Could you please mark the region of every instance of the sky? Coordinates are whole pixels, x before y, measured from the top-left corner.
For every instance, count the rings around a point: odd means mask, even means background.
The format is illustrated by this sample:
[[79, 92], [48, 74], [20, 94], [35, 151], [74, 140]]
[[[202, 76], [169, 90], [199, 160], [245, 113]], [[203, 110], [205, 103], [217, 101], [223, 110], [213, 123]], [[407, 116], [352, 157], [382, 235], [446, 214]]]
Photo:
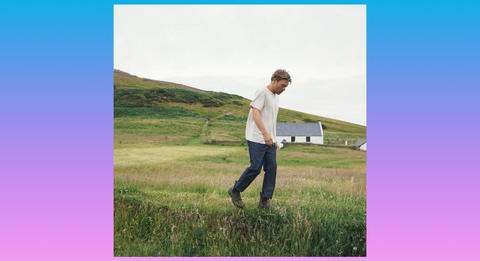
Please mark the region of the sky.
[[174, 82], [205, 90], [236, 94], [251, 100], [256, 89], [266, 86], [270, 83], [270, 77], [276, 69], [285, 69], [291, 74], [292, 82], [280, 96], [280, 107], [366, 126], [366, 5], [181, 5], [114, 5], [114, 68], [144, 78]]

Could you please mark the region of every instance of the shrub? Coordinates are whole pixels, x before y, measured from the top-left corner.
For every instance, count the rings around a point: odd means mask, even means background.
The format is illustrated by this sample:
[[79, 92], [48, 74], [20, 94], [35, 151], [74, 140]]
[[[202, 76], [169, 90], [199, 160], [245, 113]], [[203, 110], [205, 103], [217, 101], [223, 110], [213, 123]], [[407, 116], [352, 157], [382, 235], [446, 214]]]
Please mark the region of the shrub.
[[221, 116], [215, 119], [216, 120], [228, 121], [245, 122], [247, 121], [247, 118], [245, 117], [237, 117], [230, 115], [224, 115], [222, 116]]
[[225, 93], [208, 92], [200, 93], [184, 89], [168, 88], [130, 89], [124, 88], [120, 89], [116, 88], [114, 91], [114, 106], [119, 107], [146, 107], [153, 106], [158, 103], [168, 103], [172, 102], [190, 104], [201, 103], [205, 107], [219, 107], [224, 105], [224, 101], [228, 102], [233, 96]]
[[114, 107], [114, 118], [127, 117], [152, 118], [160, 118], [164, 119], [184, 117], [204, 117], [204, 116], [181, 107], [176, 106], [171, 108], [167, 108], [163, 106], [156, 106], [152, 107]]
[[319, 121], [307, 118], [305, 118], [302, 120], [306, 123], [318, 123]]

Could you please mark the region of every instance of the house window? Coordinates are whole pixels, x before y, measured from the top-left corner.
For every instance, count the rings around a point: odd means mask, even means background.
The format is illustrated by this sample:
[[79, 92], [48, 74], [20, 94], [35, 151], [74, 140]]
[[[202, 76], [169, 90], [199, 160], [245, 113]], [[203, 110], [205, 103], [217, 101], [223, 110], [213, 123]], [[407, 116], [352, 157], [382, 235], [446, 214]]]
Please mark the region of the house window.
[[291, 142], [295, 142], [295, 136], [292, 136], [291, 138]]
[[310, 137], [308, 135], [306, 138], [306, 142], [310, 142]]

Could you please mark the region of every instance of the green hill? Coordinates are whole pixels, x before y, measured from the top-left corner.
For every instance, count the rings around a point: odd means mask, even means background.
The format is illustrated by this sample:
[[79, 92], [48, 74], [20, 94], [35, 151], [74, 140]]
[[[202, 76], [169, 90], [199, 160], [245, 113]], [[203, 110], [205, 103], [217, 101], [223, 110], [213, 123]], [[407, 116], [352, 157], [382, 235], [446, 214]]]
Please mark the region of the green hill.
[[[337, 256], [366, 256], [366, 152], [346, 148], [344, 140], [355, 141], [366, 137], [366, 127], [337, 120], [281, 108], [277, 120], [289, 122], [321, 122], [324, 127], [324, 146], [300, 144], [283, 148], [276, 156], [279, 164], [275, 193], [271, 203], [281, 208], [280, 212], [257, 209], [258, 197], [262, 188], [262, 179], [258, 178], [252, 182], [252, 186], [242, 194], [246, 207], [240, 211], [231, 204], [227, 191], [250, 163], [249, 152], [245, 142], [245, 130], [250, 101], [240, 96], [219, 92], [210, 92], [179, 84], [145, 79], [114, 70], [114, 256]], [[242, 145], [228, 146], [233, 143]], [[211, 117], [207, 123], [205, 117]]]
[[114, 86], [121, 88], [121, 87], [128, 88], [128, 87], [133, 88], [178, 88], [185, 89], [197, 92], [203, 92], [203, 90], [197, 89], [186, 85], [169, 82], [163, 81], [154, 80], [142, 78], [130, 74], [114, 68]]
[[[244, 98], [240, 96], [219, 92], [204, 91], [196, 88], [176, 83], [146, 79], [135, 76], [119, 70], [114, 70], [114, 96], [115, 140], [124, 143], [139, 141], [171, 144], [184, 144], [200, 136], [203, 142], [210, 141], [244, 141], [244, 135], [246, 120], [248, 116], [250, 100]], [[333, 119], [286, 109], [280, 108], [278, 118], [278, 122], [296, 122], [303, 123], [320, 121], [324, 127], [325, 139], [325, 144], [344, 144], [344, 140], [354, 141], [366, 138], [366, 127], [364, 126]], [[206, 116], [212, 119], [208, 125], [204, 125]]]

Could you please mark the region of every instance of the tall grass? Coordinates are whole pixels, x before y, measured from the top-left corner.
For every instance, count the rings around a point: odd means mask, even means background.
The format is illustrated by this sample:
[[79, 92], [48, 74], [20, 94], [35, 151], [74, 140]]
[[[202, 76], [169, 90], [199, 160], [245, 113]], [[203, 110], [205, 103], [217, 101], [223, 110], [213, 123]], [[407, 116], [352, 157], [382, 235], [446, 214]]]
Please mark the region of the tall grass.
[[246, 120], [243, 121], [237, 120], [238, 118], [231, 116], [227, 115], [215, 119], [210, 121], [207, 129], [205, 138], [210, 141], [214, 140], [221, 141], [241, 141], [245, 140], [245, 132]]
[[[247, 208], [237, 209], [226, 192], [249, 164], [247, 146], [220, 146], [202, 144], [207, 140], [244, 141], [246, 118], [250, 101], [239, 96], [216, 92], [206, 92], [186, 86], [140, 78], [115, 71], [114, 76], [114, 202], [114, 256], [366, 256], [366, 153], [347, 149], [312, 146], [286, 147], [277, 153], [278, 169], [276, 187], [272, 204], [280, 208], [278, 212], [257, 209], [263, 179], [262, 174], [241, 194]], [[326, 127], [325, 136], [337, 139], [366, 138], [366, 127], [336, 120], [284, 109], [280, 109], [277, 121], [298, 122], [321, 122]], [[215, 118], [206, 125], [205, 117]]]
[[272, 203], [281, 208], [279, 212], [257, 209], [262, 179], [261, 174], [242, 195], [247, 208], [241, 210], [233, 206], [226, 191], [246, 167], [238, 164], [225, 164], [209, 162], [177, 162], [156, 164], [115, 164], [114, 221], [114, 256], [366, 256], [366, 217], [365, 172], [357, 170], [329, 169], [310, 167], [278, 167], [277, 184]]
[[193, 137], [200, 134], [203, 125], [205, 121], [202, 116], [193, 118], [183, 117], [171, 119], [172, 118], [149, 118], [127, 117], [114, 118], [114, 144], [115, 148], [138, 147], [147, 147], [163, 145], [179, 145], [184, 144]]

